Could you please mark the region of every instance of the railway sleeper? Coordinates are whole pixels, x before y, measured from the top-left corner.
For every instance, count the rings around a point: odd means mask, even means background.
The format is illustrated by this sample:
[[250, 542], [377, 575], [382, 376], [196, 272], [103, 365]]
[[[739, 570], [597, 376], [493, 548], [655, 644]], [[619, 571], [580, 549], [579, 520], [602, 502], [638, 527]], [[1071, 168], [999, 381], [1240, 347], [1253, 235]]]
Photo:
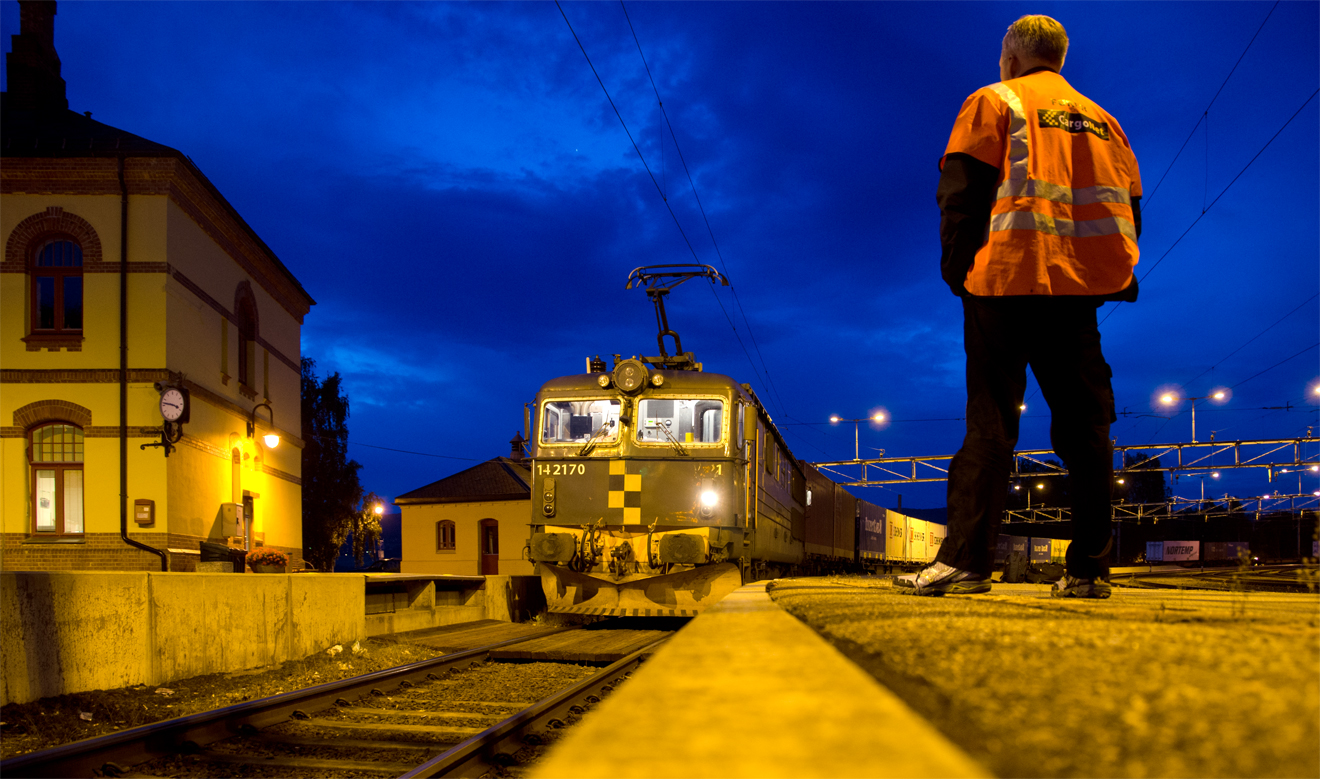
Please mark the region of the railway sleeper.
[[225, 753], [206, 750], [193, 757], [209, 763], [275, 767], [308, 770], [369, 772], [397, 776], [412, 769], [415, 764], [314, 758], [282, 757], [267, 757]]

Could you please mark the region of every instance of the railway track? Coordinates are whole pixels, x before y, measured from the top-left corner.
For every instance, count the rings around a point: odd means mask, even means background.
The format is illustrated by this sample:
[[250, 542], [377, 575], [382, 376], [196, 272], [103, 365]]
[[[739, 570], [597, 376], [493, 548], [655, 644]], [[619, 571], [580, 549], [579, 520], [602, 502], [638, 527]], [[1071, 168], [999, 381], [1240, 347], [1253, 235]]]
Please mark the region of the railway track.
[[1203, 569], [1193, 568], [1177, 571], [1169, 570], [1112, 574], [1111, 583], [1132, 587], [1151, 589], [1201, 589], [1221, 591], [1308, 592], [1307, 579], [1298, 575], [1307, 569], [1300, 565], [1271, 565], [1240, 568], [1235, 566]]
[[[618, 685], [668, 637], [658, 639], [593, 674], [587, 669], [551, 674], [543, 664], [491, 662], [493, 654], [517, 655], [510, 648], [576, 632], [591, 634], [583, 628], [560, 628], [368, 674], [39, 751], [0, 762], [0, 775], [7, 777], [173, 776], [325, 777], [354, 776], [481, 776], [495, 766], [515, 762], [510, 755], [525, 743], [536, 743]], [[500, 666], [500, 690], [533, 691], [541, 699], [532, 704], [507, 694], [485, 692], [493, 687], [483, 682], [482, 671]], [[557, 676], [555, 683], [538, 677]]]

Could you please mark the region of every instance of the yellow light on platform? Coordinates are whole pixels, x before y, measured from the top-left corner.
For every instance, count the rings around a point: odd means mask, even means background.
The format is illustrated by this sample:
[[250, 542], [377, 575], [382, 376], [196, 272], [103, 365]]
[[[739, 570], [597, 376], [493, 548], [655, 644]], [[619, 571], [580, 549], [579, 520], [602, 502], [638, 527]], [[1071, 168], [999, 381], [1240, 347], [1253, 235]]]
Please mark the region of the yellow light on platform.
[[277, 447], [280, 441], [280, 437], [278, 434], [270, 433], [263, 436], [263, 440], [267, 448], [273, 449]]

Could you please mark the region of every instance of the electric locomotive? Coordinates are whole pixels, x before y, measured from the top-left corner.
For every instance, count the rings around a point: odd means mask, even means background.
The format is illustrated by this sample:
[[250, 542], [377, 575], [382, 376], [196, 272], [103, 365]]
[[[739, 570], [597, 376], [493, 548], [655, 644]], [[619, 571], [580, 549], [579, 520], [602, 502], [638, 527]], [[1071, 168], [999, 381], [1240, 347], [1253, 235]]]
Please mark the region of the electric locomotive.
[[[803, 560], [805, 484], [803, 472], [752, 389], [724, 375], [705, 373], [668, 325], [662, 300], [671, 289], [694, 277], [729, 283], [710, 266], [680, 265], [639, 268], [630, 275], [627, 288], [644, 285], [656, 308], [660, 357], [615, 357], [611, 369], [598, 357], [587, 361], [587, 373], [550, 380], [536, 393], [532, 442], [532, 526], [526, 552], [541, 577], [549, 611], [607, 615], [694, 615], [746, 582], [793, 568]], [[672, 338], [676, 355], [668, 355], [665, 338]]]

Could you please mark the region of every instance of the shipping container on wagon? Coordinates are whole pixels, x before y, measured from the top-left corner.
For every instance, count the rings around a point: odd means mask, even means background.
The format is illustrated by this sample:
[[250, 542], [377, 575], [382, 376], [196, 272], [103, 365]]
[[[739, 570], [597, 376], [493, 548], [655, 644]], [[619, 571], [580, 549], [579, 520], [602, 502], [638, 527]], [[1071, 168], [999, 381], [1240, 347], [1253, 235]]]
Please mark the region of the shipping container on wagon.
[[1030, 539], [1028, 537], [1014, 536], [1007, 536], [1008, 542], [1008, 555], [1018, 554], [1026, 557], [1029, 553], [1029, 543]]
[[858, 499], [849, 493], [841, 486], [835, 485], [832, 557], [851, 561], [855, 559], [858, 509]]
[[1162, 541], [1146, 542], [1146, 558], [1148, 562], [1162, 562], [1164, 545]]
[[1204, 552], [1204, 559], [1208, 561], [1235, 561], [1250, 557], [1249, 542], [1234, 541], [1232, 542], [1206, 542]]
[[1071, 541], [1066, 539], [1053, 539], [1051, 542], [1051, 562], [1062, 564], [1066, 564], [1066, 552]]
[[858, 503], [858, 559], [862, 561], [882, 561], [886, 559], [886, 509], [861, 499]]
[[926, 547], [927, 529], [928, 522], [914, 517], [907, 517], [908, 549], [909, 560], [917, 562], [924, 562], [930, 559], [927, 555]]
[[947, 526], [931, 521], [927, 521], [927, 559], [933, 561], [938, 555], [940, 549], [947, 535]]
[[834, 508], [835, 484], [815, 468], [804, 464], [804, 469], [806, 476], [807, 502], [805, 510], [805, 551], [807, 555], [830, 556], [833, 547], [834, 525]]
[[886, 531], [885, 554], [887, 562], [904, 562], [909, 561], [907, 538], [907, 517], [892, 510], [886, 510]]
[[1162, 558], [1164, 562], [1175, 562], [1196, 561], [1200, 560], [1200, 541], [1164, 541], [1163, 546], [1163, 553]]
[[1036, 538], [1032, 537], [1030, 541], [1029, 561], [1036, 564], [1047, 563], [1051, 561], [1051, 543], [1052, 539], [1046, 538]]
[[1002, 534], [997, 537], [994, 561], [995, 564], [1003, 564], [1008, 561], [1010, 548], [1010, 537]]

